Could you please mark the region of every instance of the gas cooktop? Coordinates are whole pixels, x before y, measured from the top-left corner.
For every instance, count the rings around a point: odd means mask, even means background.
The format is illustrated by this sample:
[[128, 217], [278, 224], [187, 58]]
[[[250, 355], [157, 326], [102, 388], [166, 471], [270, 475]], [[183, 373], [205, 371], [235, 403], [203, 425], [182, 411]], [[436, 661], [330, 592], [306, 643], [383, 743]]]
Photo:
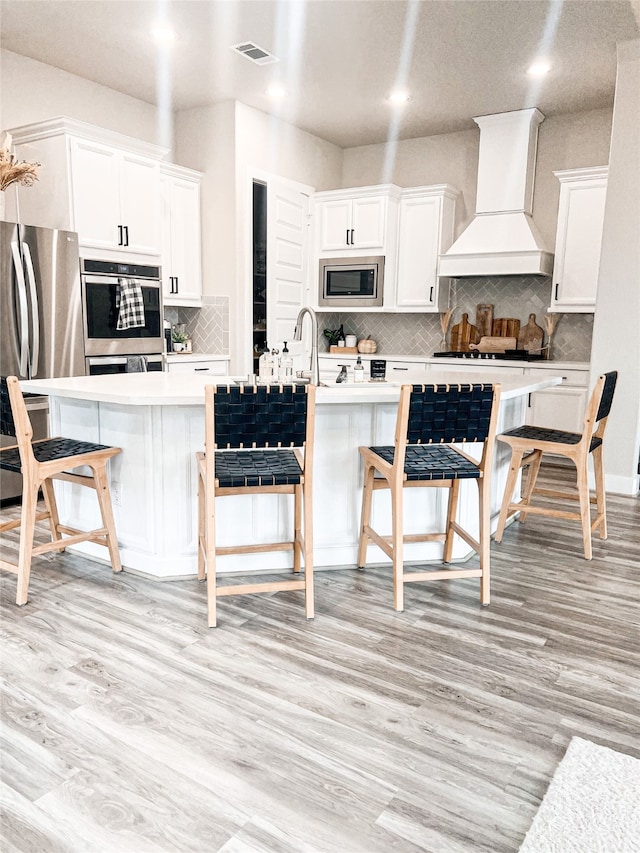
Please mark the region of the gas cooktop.
[[507, 350], [501, 353], [489, 352], [480, 352], [476, 350], [465, 352], [452, 351], [446, 352], [438, 352], [434, 353], [434, 357], [471, 359], [506, 360], [529, 361], [539, 361], [544, 359], [544, 355], [540, 353], [531, 353], [526, 350]]

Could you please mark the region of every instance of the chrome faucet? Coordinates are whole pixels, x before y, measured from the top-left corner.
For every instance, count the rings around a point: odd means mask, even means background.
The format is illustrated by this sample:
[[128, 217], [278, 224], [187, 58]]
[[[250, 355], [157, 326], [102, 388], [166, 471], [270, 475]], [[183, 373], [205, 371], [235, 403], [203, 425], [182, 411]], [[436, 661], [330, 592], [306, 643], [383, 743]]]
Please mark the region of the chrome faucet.
[[296, 372], [297, 378], [308, 379], [312, 384], [319, 385], [318, 335], [318, 327], [317, 316], [314, 310], [305, 306], [300, 309], [296, 322], [293, 341], [302, 341], [302, 332], [304, 316], [308, 315], [311, 321], [312, 333], [312, 338], [310, 360], [310, 370]]

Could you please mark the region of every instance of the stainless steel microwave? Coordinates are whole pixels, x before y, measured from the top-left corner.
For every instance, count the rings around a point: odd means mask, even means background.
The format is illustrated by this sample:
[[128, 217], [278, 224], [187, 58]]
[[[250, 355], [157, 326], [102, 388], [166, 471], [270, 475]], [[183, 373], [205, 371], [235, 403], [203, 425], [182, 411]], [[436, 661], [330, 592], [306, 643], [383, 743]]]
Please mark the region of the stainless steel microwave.
[[384, 267], [385, 260], [384, 256], [320, 259], [319, 266], [319, 296], [318, 303], [320, 307], [378, 307], [383, 305]]

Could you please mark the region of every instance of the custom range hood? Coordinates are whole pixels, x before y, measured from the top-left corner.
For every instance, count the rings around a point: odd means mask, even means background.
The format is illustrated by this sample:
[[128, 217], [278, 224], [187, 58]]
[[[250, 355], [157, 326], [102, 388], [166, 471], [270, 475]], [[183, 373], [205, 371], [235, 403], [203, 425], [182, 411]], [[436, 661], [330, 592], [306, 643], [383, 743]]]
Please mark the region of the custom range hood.
[[439, 275], [449, 277], [469, 277], [503, 275], [551, 275], [554, 257], [545, 248], [531, 218], [538, 127], [545, 117], [536, 108], [521, 110], [473, 118], [480, 129], [480, 135], [476, 211], [475, 217], [462, 234], [439, 260]]

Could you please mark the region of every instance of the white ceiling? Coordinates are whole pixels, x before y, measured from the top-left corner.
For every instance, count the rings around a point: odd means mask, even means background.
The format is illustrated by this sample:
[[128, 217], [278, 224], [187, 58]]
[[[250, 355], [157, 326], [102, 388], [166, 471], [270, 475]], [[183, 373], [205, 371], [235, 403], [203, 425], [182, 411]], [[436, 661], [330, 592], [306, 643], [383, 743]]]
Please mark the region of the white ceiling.
[[[408, 0], [296, 0], [284, 3], [267, 0], [26, 0], [0, 0], [1, 42], [4, 48], [63, 69], [149, 103], [158, 104], [161, 78], [171, 80], [171, 107], [178, 111], [234, 98], [262, 111], [275, 112], [299, 127], [343, 147], [383, 142], [394, 135], [404, 139], [473, 128], [472, 116], [537, 106], [545, 115], [604, 107], [613, 102], [616, 67], [616, 41], [639, 38], [638, 0]], [[274, 65], [258, 66], [232, 51], [229, 46], [249, 40], [280, 57]], [[170, 49], [159, 50], [149, 37], [150, 26], [164, 14], [180, 35]], [[548, 55], [554, 69], [540, 83], [526, 76], [527, 67], [540, 54]], [[384, 99], [397, 82], [410, 90], [412, 100], [400, 110], [391, 108]], [[266, 85], [277, 79], [290, 93], [283, 105], [275, 108], [265, 94]]]

